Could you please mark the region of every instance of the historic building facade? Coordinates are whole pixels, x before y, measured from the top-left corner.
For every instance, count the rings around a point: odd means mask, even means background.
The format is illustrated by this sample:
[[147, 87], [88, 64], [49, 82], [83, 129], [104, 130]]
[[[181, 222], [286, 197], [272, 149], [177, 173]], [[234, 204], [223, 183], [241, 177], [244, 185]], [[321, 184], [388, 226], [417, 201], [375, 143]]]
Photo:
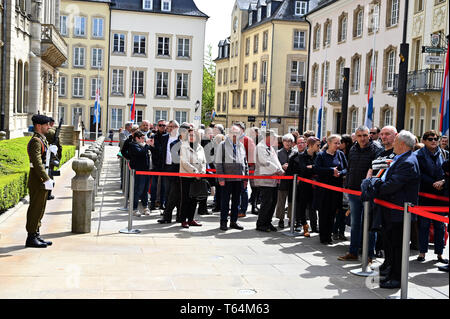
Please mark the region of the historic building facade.
[[397, 0], [352, 1], [348, 0], [320, 1], [319, 5], [308, 14], [306, 19], [311, 23], [311, 43], [310, 64], [308, 84], [307, 120], [306, 128], [316, 131], [318, 126], [318, 112], [321, 101], [321, 93], [323, 88], [324, 95], [322, 129], [321, 136], [325, 136], [338, 132], [340, 127], [343, 77], [343, 68], [350, 68], [348, 113], [347, 118], [347, 133], [351, 133], [360, 125], [364, 124], [365, 115], [368, 102], [368, 91], [370, 76], [370, 68], [372, 61], [372, 53], [375, 43], [374, 74], [374, 111], [373, 122], [374, 126], [396, 125], [396, 97], [392, 94], [398, 72], [400, 45], [402, 41], [404, 10], [404, 2]]
[[63, 118], [66, 125], [77, 125], [81, 119], [89, 138], [95, 137], [96, 127], [94, 120], [94, 107], [97, 89], [99, 90], [101, 113], [101, 119], [98, 126], [100, 131], [106, 136], [107, 132], [105, 129], [107, 125], [108, 85], [109, 49], [110, 33], [110, 0], [83, 1], [62, 0], [60, 15], [60, 31], [68, 45], [68, 60], [60, 67], [59, 82], [59, 113], [58, 118]]
[[114, 130], [120, 128], [124, 122], [130, 120], [134, 93], [136, 97], [137, 122], [144, 120], [155, 122], [161, 119], [175, 119], [179, 122], [192, 122], [199, 126], [201, 119], [201, 110], [205, 33], [206, 22], [209, 17], [198, 9], [193, 0], [172, 1], [168, 0], [117, 0], [111, 7], [110, 76], [110, 87], [109, 92], [110, 100], [108, 113], [110, 117], [108, 127]]
[[[409, 130], [418, 136], [431, 129], [439, 130], [439, 122], [440, 116], [439, 111], [445, 64], [445, 49], [448, 44], [446, 38], [449, 34], [449, 2], [444, 0], [435, 0], [429, 1], [415, 0], [410, 2], [408, 13], [407, 43], [409, 43], [409, 68], [407, 88], [407, 98], [405, 120], [405, 128]], [[422, 47], [426, 47], [426, 50], [433, 50], [437, 48], [443, 49], [441, 53], [427, 52], [422, 52]], [[396, 94], [396, 85], [393, 90]]]
[[8, 138], [21, 137], [31, 123], [31, 116], [36, 113], [46, 114], [53, 117], [57, 116], [58, 95], [57, 91], [58, 67], [67, 59], [67, 45], [59, 32], [59, 0], [33, 0], [29, 1], [21, 0], [8, 0], [4, 3], [5, 11], [6, 27], [3, 31], [6, 39], [4, 48], [6, 52], [3, 69], [5, 77], [3, 83], [2, 110], [5, 114], [2, 125], [6, 132]]
[[298, 126], [300, 87], [301, 81], [306, 81], [307, 63], [308, 59], [309, 27], [304, 18], [305, 14], [315, 5], [315, 1], [295, 1], [237, 0], [232, 12], [232, 28], [230, 37], [219, 43], [219, 54], [216, 60], [216, 87], [215, 108], [217, 115], [216, 122], [224, 123], [227, 127], [236, 121], [242, 121], [249, 127], [267, 124], [267, 127], [277, 129], [281, 132], [296, 130]]

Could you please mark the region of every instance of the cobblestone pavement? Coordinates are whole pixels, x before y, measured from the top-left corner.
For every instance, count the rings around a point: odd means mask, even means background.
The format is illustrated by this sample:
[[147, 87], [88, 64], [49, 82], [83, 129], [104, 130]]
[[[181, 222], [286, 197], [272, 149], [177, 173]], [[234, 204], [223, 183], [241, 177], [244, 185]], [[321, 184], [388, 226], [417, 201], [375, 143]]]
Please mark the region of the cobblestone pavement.
[[[170, 299], [175, 298], [206, 299], [212, 298], [279, 299], [336, 298], [377, 299], [399, 296], [401, 290], [387, 290], [379, 288], [376, 278], [366, 278], [353, 275], [348, 271], [362, 267], [360, 262], [341, 262], [336, 259], [348, 250], [349, 241], [342, 241], [330, 246], [324, 246], [319, 243], [318, 234], [312, 234], [311, 238], [284, 236], [288, 229], [274, 233], [260, 233], [255, 230], [256, 216], [250, 214], [239, 220], [246, 230], [219, 231], [219, 214], [197, 216], [204, 226], [182, 229], [179, 224], [157, 224], [161, 212], [155, 211], [148, 217], [133, 218], [133, 227], [142, 230], [140, 234], [132, 235], [122, 234], [118, 231], [128, 226], [128, 213], [117, 209], [123, 206], [123, 196], [120, 186], [119, 162], [115, 156], [118, 147], [107, 146], [105, 160], [95, 210], [92, 214], [92, 232], [87, 234], [71, 234], [71, 217], [72, 201], [71, 180], [74, 175], [70, 162], [62, 168], [62, 177], [56, 178], [55, 200], [48, 202], [41, 232], [44, 238], [52, 240], [53, 246], [43, 249], [24, 248], [26, 212], [28, 205], [26, 201], [0, 216], [0, 298], [131, 298], [135, 299], [146, 298]], [[432, 247], [423, 264], [415, 260], [419, 252], [413, 251], [410, 258], [409, 297], [417, 299], [449, 299], [449, 274], [438, 271]], [[443, 256], [449, 256], [447, 247]], [[101, 222], [99, 230], [99, 216], [101, 212]], [[373, 265], [379, 265], [380, 261], [376, 260]]]

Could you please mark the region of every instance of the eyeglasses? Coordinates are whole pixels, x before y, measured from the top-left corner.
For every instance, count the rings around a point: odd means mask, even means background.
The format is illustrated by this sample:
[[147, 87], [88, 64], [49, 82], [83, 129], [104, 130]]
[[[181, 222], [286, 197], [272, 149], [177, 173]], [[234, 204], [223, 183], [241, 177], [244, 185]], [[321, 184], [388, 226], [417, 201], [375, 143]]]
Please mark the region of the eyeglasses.
[[378, 133], [375, 132], [370, 132], [370, 135], [374, 135]]
[[166, 127], [166, 125], [164, 124], [158, 124], [159, 127]]
[[431, 141], [430, 142], [434, 141], [438, 141], [440, 139], [437, 137], [433, 138], [429, 137], [428, 139], [427, 137], [427, 141]]

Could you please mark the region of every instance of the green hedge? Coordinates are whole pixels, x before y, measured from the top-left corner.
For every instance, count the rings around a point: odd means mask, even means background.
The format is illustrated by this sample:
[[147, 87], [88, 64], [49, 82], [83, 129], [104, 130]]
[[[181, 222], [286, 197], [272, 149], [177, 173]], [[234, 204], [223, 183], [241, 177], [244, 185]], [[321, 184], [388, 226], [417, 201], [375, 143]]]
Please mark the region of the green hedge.
[[[23, 137], [10, 140], [6, 140], [0, 141], [0, 214], [4, 212], [8, 209], [14, 206], [23, 198], [28, 194], [27, 184], [29, 172], [29, 161], [27, 151], [27, 145], [31, 137]], [[62, 157], [60, 166], [70, 160], [75, 154], [75, 146], [69, 146], [63, 145]]]

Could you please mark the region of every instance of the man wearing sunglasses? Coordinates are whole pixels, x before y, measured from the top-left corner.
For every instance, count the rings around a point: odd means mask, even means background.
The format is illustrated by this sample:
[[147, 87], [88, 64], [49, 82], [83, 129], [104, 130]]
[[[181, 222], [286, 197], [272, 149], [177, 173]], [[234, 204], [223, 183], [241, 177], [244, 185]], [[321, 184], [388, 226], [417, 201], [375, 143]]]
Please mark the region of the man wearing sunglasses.
[[[442, 166], [445, 160], [444, 153], [448, 152], [439, 148], [439, 137], [436, 131], [432, 130], [424, 133], [422, 140], [426, 146], [416, 152], [417, 159], [419, 164], [421, 175], [420, 192], [444, 196], [445, 175]], [[448, 265], [448, 260], [442, 258], [444, 243], [444, 233], [445, 235], [444, 223], [420, 216], [418, 217], [419, 225], [419, 255], [417, 260], [421, 262], [425, 261], [425, 255], [428, 250], [430, 222], [433, 222], [434, 232], [434, 253], [438, 256], [437, 260]], [[442, 206], [443, 202], [423, 197], [419, 197], [419, 205], [424, 206]]]
[[[153, 161], [152, 164], [152, 171], [157, 172], [164, 172], [166, 169], [167, 146], [169, 138], [169, 134], [165, 132], [167, 125], [165, 119], [160, 119], [157, 124], [157, 131], [154, 135], [154, 146], [155, 147], [151, 148]], [[151, 201], [151, 210], [156, 210], [156, 201], [158, 186], [158, 180], [159, 176], [152, 176], [151, 187], [151, 195], [150, 193]], [[160, 209], [163, 210], [165, 209], [165, 190], [166, 178], [161, 176], [160, 189]]]

